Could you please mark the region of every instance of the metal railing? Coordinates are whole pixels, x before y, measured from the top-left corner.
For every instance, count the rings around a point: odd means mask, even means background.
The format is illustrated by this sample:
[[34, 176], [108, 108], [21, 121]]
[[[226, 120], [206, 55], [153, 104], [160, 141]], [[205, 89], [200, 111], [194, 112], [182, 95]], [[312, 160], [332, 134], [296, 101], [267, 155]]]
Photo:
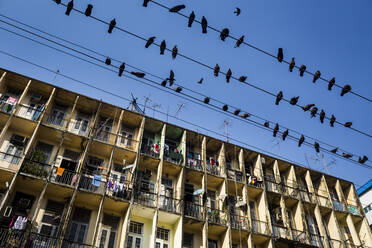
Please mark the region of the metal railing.
[[310, 203], [314, 203], [313, 200], [312, 195], [313, 194], [305, 190], [301, 189], [299, 189], [299, 195], [302, 201]]
[[[75, 242], [65, 239], [64, 239], [62, 244], [62, 248], [95, 248], [97, 247], [92, 245], [80, 243]], [[55, 248], [53, 247], [47, 247], [50, 248]], [[38, 248], [40, 247], [36, 247], [34, 248]]]
[[182, 164], [183, 160], [183, 154], [178, 152], [170, 151], [164, 151], [164, 160], [172, 163], [178, 164]]
[[169, 197], [162, 195], [160, 195], [159, 202], [159, 208], [162, 210], [174, 213], [180, 214], [181, 212], [181, 200]]
[[160, 144], [159, 147], [158, 151], [154, 145], [148, 146], [150, 145], [142, 145], [141, 148], [141, 153], [155, 158], [158, 159], [159, 159], [160, 153]]
[[104, 175], [96, 174], [93, 173], [89, 171], [85, 171], [80, 174], [79, 188], [80, 190], [84, 190], [99, 194], [103, 194], [104, 193], [105, 183], [106, 183]]
[[285, 227], [280, 225], [274, 224], [272, 225], [273, 231], [273, 233], [274, 237], [278, 238], [282, 238], [287, 239], [289, 238], [289, 230]]
[[294, 240], [301, 243], [307, 243], [307, 237], [305, 232], [303, 231], [298, 230], [294, 229], [291, 229], [292, 236], [293, 240]]
[[323, 248], [323, 237], [319, 236], [320, 235], [310, 233], [310, 243], [311, 245], [316, 247]]
[[267, 222], [265, 222], [258, 220], [252, 219], [252, 232], [258, 234], [270, 235], [270, 231], [269, 226]]
[[23, 162], [23, 163], [20, 170], [21, 173], [31, 175], [37, 177], [46, 179], [48, 177], [51, 170], [51, 165], [47, 164], [37, 161], [30, 159], [25, 159]]
[[3, 161], [7, 162], [11, 164], [18, 165], [20, 160], [23, 158], [20, 156], [19, 156], [12, 154], [4, 152], [0, 152], [0, 159]]
[[203, 161], [201, 160], [187, 157], [186, 160], [186, 164], [185, 166], [192, 169], [199, 171], [203, 171]]
[[49, 248], [56, 247], [57, 243], [58, 243], [56, 238], [40, 234], [22, 230], [14, 230], [9, 228], [1, 227], [0, 230], [0, 247], [9, 248]]
[[249, 222], [247, 217], [237, 215], [233, 214], [230, 214], [230, 224], [232, 228], [236, 229], [240, 229], [244, 230], [249, 231]]
[[206, 209], [209, 223], [213, 223], [222, 225], [226, 225], [227, 223], [226, 213], [224, 211], [216, 209], [214, 209], [207, 207]]
[[332, 198], [332, 203], [334, 210], [339, 211], [346, 212], [346, 210], [344, 204], [337, 200], [333, 199]]
[[133, 190], [133, 183], [129, 181], [123, 180], [118, 179], [111, 176], [108, 180], [107, 182], [106, 189], [106, 195], [113, 197], [118, 198], [129, 201], [131, 197]]
[[184, 215], [187, 216], [191, 217], [201, 220], [205, 219], [203, 217], [203, 206], [196, 204], [192, 202], [190, 202], [184, 201]]
[[212, 164], [207, 162], [206, 165], [206, 169], [207, 173], [217, 176], [221, 176], [221, 170], [218, 165], [214, 164], [213, 166]]
[[316, 194], [316, 198], [319, 205], [323, 207], [331, 208], [331, 203], [328, 197], [327, 197], [320, 195]]
[[6, 101], [2, 100], [0, 100], [0, 111], [4, 113], [11, 114], [16, 105], [15, 106], [16, 102], [15, 104], [11, 104]]
[[262, 180], [258, 180], [258, 177], [256, 176], [250, 176], [246, 178], [247, 182], [248, 185], [251, 186], [259, 188], [263, 188], [263, 182]]
[[344, 248], [344, 245], [342, 241], [329, 238], [328, 241], [330, 247], [333, 248]]
[[349, 204], [348, 202], [347, 207], [349, 212], [354, 215], [361, 215], [361, 213], [359, 207], [358, 208], [357, 204]]
[[66, 169], [60, 170], [63, 168], [55, 167], [54, 167], [51, 174], [50, 181], [55, 183], [67, 185], [72, 186], [74, 186], [78, 178], [78, 176], [77, 172], [68, 170]]
[[139, 204], [142, 205], [150, 207], [155, 207], [156, 199], [157, 195], [155, 192], [138, 190], [136, 191], [134, 191], [134, 201]]
[[43, 119], [46, 121], [43, 121], [44, 124], [53, 126], [54, 128], [61, 129], [65, 127], [67, 123], [68, 120], [65, 118], [67, 114], [66, 112], [62, 118], [62, 116], [58, 116], [51, 114], [45, 115]]
[[283, 193], [290, 197], [299, 199], [299, 190], [295, 182], [282, 182], [281, 184]]
[[84, 125], [82, 121], [78, 121], [74, 119], [71, 119], [69, 123], [68, 131], [72, 133], [74, 133], [81, 136], [88, 136], [90, 127], [89, 122], [88, 125], [85, 127], [82, 126]]
[[117, 146], [123, 148], [128, 149], [133, 151], [136, 150], [136, 149], [138, 142], [137, 140], [130, 138], [124, 136], [120, 134], [118, 134], [116, 145]]
[[98, 128], [94, 128], [93, 130], [94, 136], [93, 136], [95, 140], [101, 141], [101, 142], [109, 144], [114, 145], [115, 141], [115, 134]]
[[227, 175], [227, 177], [229, 180], [233, 180], [237, 182], [243, 182], [243, 173], [240, 171], [231, 169], [227, 169], [226, 171]]
[[273, 192], [281, 194], [283, 192], [282, 187], [283, 186], [278, 183], [274, 181], [265, 181], [265, 185], [267, 190]]
[[40, 118], [41, 114], [44, 110], [44, 107], [37, 108], [29, 106], [30, 105], [19, 104], [18, 106], [18, 110], [16, 114], [16, 116], [17, 116], [34, 121], [36, 121]]

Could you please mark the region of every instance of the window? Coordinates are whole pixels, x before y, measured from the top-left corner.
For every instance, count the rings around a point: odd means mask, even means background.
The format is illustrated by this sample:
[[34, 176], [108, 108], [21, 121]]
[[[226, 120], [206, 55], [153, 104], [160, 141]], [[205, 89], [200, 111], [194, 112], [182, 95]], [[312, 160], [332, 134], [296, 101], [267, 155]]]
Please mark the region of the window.
[[142, 239], [143, 225], [144, 224], [132, 221], [130, 222], [129, 233], [127, 240], [126, 248], [141, 248], [142, 246]]
[[212, 209], [216, 209], [216, 192], [211, 190], [209, 190], [207, 191], [208, 199], [208, 207], [210, 207]]
[[48, 200], [45, 210], [45, 212], [42, 219], [39, 231], [40, 234], [48, 236], [56, 237], [60, 222], [60, 219], [62, 215], [64, 207], [64, 204], [50, 200]]
[[5, 153], [4, 152], [3, 157], [2, 159], [10, 163], [14, 164], [18, 164], [19, 161], [23, 153], [23, 147], [17, 146], [11, 143], [9, 143]]
[[239, 248], [239, 245], [237, 244], [232, 244], [232, 248]]
[[86, 169], [91, 171], [94, 172], [98, 169], [102, 169], [100, 167], [104, 166], [103, 165], [104, 160], [93, 156], [88, 156], [88, 160], [86, 165]]
[[168, 229], [158, 228], [157, 227], [157, 231], [156, 235], [157, 239], [161, 239], [167, 241], [169, 240], [169, 231]]
[[129, 232], [136, 234], [142, 235], [142, 232], [143, 224], [141, 223], [131, 221], [130, 224]]
[[208, 239], [208, 248], [217, 248], [218, 247], [217, 242], [216, 240]]
[[132, 140], [134, 135], [134, 131], [127, 128], [125, 128], [123, 127], [121, 131], [121, 136], [120, 143], [126, 146], [131, 146], [132, 144]]
[[257, 220], [256, 205], [254, 201], [249, 201], [250, 212], [251, 218], [251, 219], [256, 220]]
[[183, 247], [181, 248], [193, 248], [193, 234], [185, 233], [183, 235]]
[[57, 109], [53, 109], [50, 114], [48, 120], [48, 122], [54, 125], [62, 126], [64, 122], [65, 114], [66, 116], [65, 110]]

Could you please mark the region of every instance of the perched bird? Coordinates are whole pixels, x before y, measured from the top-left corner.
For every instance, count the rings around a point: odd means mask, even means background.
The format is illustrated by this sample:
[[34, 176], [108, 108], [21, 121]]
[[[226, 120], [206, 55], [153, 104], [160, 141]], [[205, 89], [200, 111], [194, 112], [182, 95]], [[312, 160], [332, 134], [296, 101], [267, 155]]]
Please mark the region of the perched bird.
[[330, 126], [333, 127], [334, 127], [334, 124], [336, 120], [336, 117], [332, 114], [331, 118], [330, 119]]
[[318, 70], [317, 70], [314, 75], [313, 79], [313, 83], [317, 82], [315, 81], [318, 80], [320, 78], [321, 74], [322, 73]]
[[160, 55], [164, 55], [164, 52], [166, 48], [166, 42], [167, 41], [163, 40], [160, 45]]
[[202, 83], [204, 79], [202, 78], [198, 81], [199, 84], [203, 84]]
[[149, 2], [151, 1], [149, 0], [144, 0], [143, 3], [143, 7], [147, 7]]
[[173, 71], [174, 70], [170, 70], [170, 74], [168, 79], [171, 87], [174, 83], [175, 79], [174, 77], [175, 75]]
[[150, 37], [147, 41], [145, 45], [145, 48], [148, 48], [154, 41], [156, 37], [155, 36], [151, 36], [153, 37]]
[[299, 67], [300, 75], [302, 77], [303, 77], [304, 73], [306, 70], [306, 66], [305, 65], [301, 65], [300, 69]]
[[131, 74], [139, 78], [143, 78], [145, 75], [145, 73], [139, 72], [131, 72]]
[[278, 130], [279, 132], [279, 127], [278, 123], [276, 123], [275, 128], [273, 130], [273, 136], [276, 137]]
[[220, 33], [220, 38], [222, 41], [226, 41], [225, 40], [229, 35], [229, 29], [228, 28], [224, 28]]
[[331, 150], [330, 151], [330, 152], [335, 153], [337, 153], [338, 149], [338, 147], [335, 148]]
[[166, 79], [162, 81], [161, 86], [165, 87], [167, 83], [167, 79]]
[[283, 98], [283, 94], [281, 90], [277, 95], [276, 98], [275, 104], [278, 105], [279, 105], [279, 103], [282, 99]]
[[346, 127], [350, 128], [352, 126], [352, 122], [347, 122], [343, 125]]
[[218, 77], [218, 76], [220, 69], [219, 65], [217, 63], [214, 68], [214, 76], [217, 77]]
[[305, 139], [304, 135], [301, 135], [301, 136], [298, 143], [298, 147], [300, 147], [305, 140]]
[[234, 115], [239, 115], [239, 114], [241, 110], [239, 109], [237, 109], [234, 111]]
[[193, 10], [189, 16], [188, 23], [188, 27], [191, 27], [195, 19], [195, 14]]
[[320, 151], [320, 146], [318, 142], [314, 142], [314, 147], [317, 153], [321, 152]]
[[239, 77], [239, 79], [240, 82], [246, 82], [244, 81], [248, 78], [246, 76], [243, 76]]
[[61, 4], [61, 0], [55, 0], [56, 4]]
[[288, 129], [284, 131], [282, 135], [282, 139], [284, 142], [289, 133], [289, 130]]
[[292, 72], [294, 67], [295, 67], [295, 59], [293, 56], [292, 59], [289, 65], [289, 71]]
[[208, 104], [210, 102], [210, 98], [209, 97], [205, 97], [204, 102], [206, 104]]
[[340, 96], [341, 95], [342, 96], [347, 93], [351, 91], [351, 86], [349, 85], [345, 85], [342, 89]]
[[245, 113], [240, 116], [245, 119], [251, 116], [250, 115], [249, 113]]
[[203, 34], [207, 33], [207, 28], [208, 24], [207, 20], [203, 15], [201, 22], [202, 29], [202, 33], [205, 33]]
[[180, 93], [182, 91], [182, 87], [178, 87], [174, 90], [178, 93]]
[[264, 124], [265, 127], [269, 128], [269, 122], [267, 120]]
[[73, 0], [72, 0], [67, 4], [67, 8], [65, 14], [69, 16], [73, 8], [74, 4], [73, 5]]
[[235, 9], [234, 14], [236, 14], [236, 16], [239, 16], [241, 12], [241, 9], [237, 7], [236, 6], [236, 11]]
[[292, 105], [296, 105], [299, 99], [299, 96], [295, 97], [294, 97], [290, 99], [290, 104]]
[[121, 77], [125, 69], [125, 63], [122, 63], [119, 68], [119, 75], [118, 73], [119, 77]]
[[86, 10], [85, 9], [85, 14], [88, 18], [90, 16], [92, 12], [93, 6], [92, 4], [88, 4]]
[[107, 57], [105, 61], [105, 64], [110, 65], [111, 65], [111, 59]]
[[316, 105], [314, 104], [308, 104], [302, 107], [302, 108], [305, 112], [309, 110], [314, 106]]
[[172, 59], [175, 59], [178, 53], [178, 50], [177, 45], [175, 45], [172, 50]]
[[243, 35], [236, 41], [235, 48], [240, 46], [244, 41], [244, 35]]
[[316, 117], [316, 116], [318, 109], [317, 107], [313, 107], [311, 110], [311, 118]]
[[322, 109], [319, 115], [320, 117], [320, 122], [323, 123], [324, 123], [325, 113], [323, 109]]
[[342, 153], [342, 155], [343, 157], [348, 159], [352, 157], [354, 155], [347, 153]]
[[179, 5], [175, 6], [169, 9], [169, 12], [176, 13], [185, 8], [187, 6], [183, 5]]
[[228, 69], [227, 73], [226, 74], [226, 82], [229, 83], [230, 81], [231, 75], [232, 77], [232, 73], [231, 69]]
[[363, 156], [363, 158], [359, 157], [358, 161], [360, 162], [358, 163], [364, 164], [368, 159], [368, 157], [367, 156]]
[[329, 81], [328, 85], [328, 89], [330, 92], [332, 88], [335, 83], [335, 77], [334, 77]]
[[228, 109], [228, 104], [227, 106], [226, 104], [222, 107], [223, 111], [227, 111]]
[[279, 62], [282, 62], [284, 57], [283, 53], [283, 49], [281, 48], [279, 48], [278, 51], [277, 58]]
[[113, 30], [116, 25], [116, 21], [114, 17], [113, 21], [112, 19], [109, 25], [108, 33], [110, 33], [111, 34]]

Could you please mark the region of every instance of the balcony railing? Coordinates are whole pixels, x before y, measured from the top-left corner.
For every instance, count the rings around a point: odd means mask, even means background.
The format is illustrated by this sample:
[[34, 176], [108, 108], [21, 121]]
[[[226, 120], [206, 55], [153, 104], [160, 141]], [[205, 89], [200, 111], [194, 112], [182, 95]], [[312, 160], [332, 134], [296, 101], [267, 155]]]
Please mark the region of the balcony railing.
[[230, 223], [232, 228], [236, 229], [240, 229], [244, 230], [249, 231], [249, 222], [247, 217], [231, 214], [230, 215]]
[[247, 184], [250, 186], [256, 187], [259, 188], [263, 188], [263, 181], [258, 179], [258, 177], [254, 176], [250, 176], [245, 180], [247, 180]]
[[282, 185], [281, 185], [278, 183], [274, 181], [265, 181], [265, 185], [267, 190], [273, 192], [281, 194], [283, 192]]
[[142, 205], [149, 207], [155, 207], [156, 199], [157, 195], [155, 192], [138, 190], [139, 191], [134, 191], [134, 201], [139, 204]]
[[75, 185], [78, 178], [78, 174], [74, 171], [71, 171], [63, 168], [55, 167], [54, 167], [51, 175], [50, 180], [55, 183], [66, 185], [73, 186]]
[[203, 161], [201, 160], [196, 159], [187, 157], [186, 160], [186, 167], [196, 170], [201, 171], [203, 171]]
[[299, 195], [302, 201], [310, 203], [314, 203], [313, 200], [312, 195], [313, 194], [305, 190], [301, 189], [299, 189]]
[[282, 189], [283, 193], [290, 197], [299, 199], [299, 190], [295, 183], [293, 182], [284, 182], [286, 183], [282, 183]]
[[50, 173], [51, 167], [49, 164], [47, 164], [30, 159], [25, 159], [23, 162], [23, 163], [20, 170], [21, 173], [31, 175], [37, 177], [46, 179]]
[[216, 209], [214, 209], [207, 207], [207, 210], [208, 222], [221, 225], [226, 225], [227, 223], [226, 213], [224, 211]]
[[90, 127], [88, 122], [88, 125], [86, 125], [80, 120], [71, 119], [69, 123], [69, 129], [68, 127], [69, 132], [77, 134], [81, 136], [85, 136], [87, 137], [89, 133], [89, 129]]
[[348, 204], [350, 203], [347, 204], [348, 210], [349, 212], [354, 215], [361, 215], [359, 208], [356, 204]]
[[4, 113], [11, 114], [16, 105], [16, 104], [18, 100], [18, 99], [13, 98], [17, 101], [11, 103], [7, 100], [0, 100], [0, 111]]
[[334, 210], [343, 212], [347, 212], [346, 211], [344, 204], [334, 199], [332, 199], [332, 202]]
[[323, 207], [331, 208], [331, 203], [328, 197], [327, 197], [320, 195], [316, 194], [316, 198], [319, 205]]
[[285, 227], [280, 225], [274, 224], [272, 225], [273, 231], [273, 233], [274, 237], [278, 238], [282, 238], [287, 239], [289, 238], [289, 230]]
[[40, 117], [42, 112], [43, 112], [44, 108], [45, 107], [41, 106], [38, 108], [32, 107], [28, 105], [20, 104], [19, 103], [18, 108], [19, 109], [16, 114], [16, 115], [20, 117], [34, 121], [38, 121]]
[[164, 151], [164, 160], [177, 164], [182, 164], [183, 160], [183, 154], [179, 152], [169, 151]]
[[252, 232], [257, 234], [270, 235], [270, 231], [269, 226], [267, 222], [265, 222], [258, 220], [252, 219]]
[[83, 171], [85, 172], [82, 172], [80, 176], [81, 176], [79, 184], [79, 189], [88, 191], [99, 194], [103, 194], [106, 182], [105, 177], [104, 175], [94, 174], [92, 172], [88, 171]]
[[294, 240], [300, 243], [307, 243], [307, 239], [306, 234], [304, 231], [297, 230], [295, 229], [291, 229], [292, 235], [293, 240]]
[[230, 180], [234, 180], [234, 181], [242, 183], [243, 181], [243, 173], [240, 171], [231, 169], [227, 169], [227, 178]]
[[334, 239], [328, 239], [329, 245], [331, 248], [344, 248], [344, 243], [342, 241]]
[[134, 151], [136, 150], [138, 142], [137, 140], [123, 136], [124, 135], [119, 134], [117, 138], [116, 146], [127, 149]]
[[154, 145], [148, 146], [150, 145], [142, 145], [141, 149], [141, 153], [153, 157], [157, 159], [159, 159], [160, 153], [160, 144], [158, 148]]
[[106, 194], [109, 196], [129, 201], [131, 197], [132, 193], [132, 191], [133, 183], [129, 181], [123, 180], [118, 179], [111, 176], [107, 182], [106, 189]]
[[187, 216], [195, 218], [201, 220], [203, 220], [203, 206], [196, 204], [192, 202], [189, 202], [185, 201], [184, 204], [184, 215]]
[[94, 135], [94, 139], [102, 142], [105, 143], [112, 145], [114, 145], [115, 141], [115, 134], [98, 128], [94, 128], [96, 129], [93, 129]]
[[[80, 243], [75, 242], [65, 239], [64, 239], [62, 244], [62, 248], [94, 248], [97, 247], [92, 245]], [[46, 247], [49, 248], [55, 248], [53, 247]], [[38, 248], [40, 247], [36, 247], [34, 248]], [[42, 248], [44, 248], [43, 246]]]
[[8, 248], [47, 248], [56, 247], [58, 240], [55, 238], [31, 232], [19, 230], [15, 230], [7, 228], [1, 227], [0, 230], [0, 247]]
[[311, 245], [316, 247], [323, 248], [323, 237], [319, 236], [320, 235], [310, 233], [310, 243]]
[[11, 164], [18, 165], [20, 160], [23, 158], [20, 156], [15, 155], [13, 154], [2, 152], [0, 152], [0, 159], [3, 161], [7, 162]]
[[169, 197], [162, 195], [160, 195], [159, 204], [159, 208], [162, 210], [174, 213], [180, 214], [181, 212], [181, 200]]
[[46, 116], [42, 119], [46, 120], [42, 122], [46, 123], [45, 124], [53, 126], [54, 128], [61, 129], [65, 127], [67, 123], [68, 120], [65, 118], [66, 114], [66, 112], [63, 116], [61, 115], [52, 115], [54, 114], [44, 115]]

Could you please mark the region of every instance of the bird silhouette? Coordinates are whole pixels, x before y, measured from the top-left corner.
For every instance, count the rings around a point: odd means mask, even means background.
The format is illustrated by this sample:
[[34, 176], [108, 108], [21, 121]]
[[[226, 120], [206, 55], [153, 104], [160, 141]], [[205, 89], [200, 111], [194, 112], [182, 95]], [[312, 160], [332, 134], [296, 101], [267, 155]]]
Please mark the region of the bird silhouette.
[[316, 116], [318, 109], [317, 107], [313, 107], [311, 110], [311, 118], [316, 117]]
[[293, 56], [292, 59], [289, 65], [289, 71], [292, 72], [294, 67], [295, 67], [295, 59]]
[[219, 65], [217, 63], [214, 68], [214, 76], [217, 77], [218, 77], [218, 76], [220, 69]]
[[210, 98], [209, 97], [205, 97], [204, 99], [204, 103], [207, 104], [210, 102]]
[[305, 139], [304, 135], [301, 135], [301, 136], [298, 143], [298, 147], [300, 147], [305, 140]]
[[108, 32], [109, 33], [111, 34], [113, 30], [116, 25], [116, 21], [115, 18], [112, 20], [111, 20], [109, 25]]
[[238, 114], [242, 111], [239, 109], [237, 109], [234, 111], [234, 115], [240, 115]]
[[163, 40], [160, 45], [160, 55], [164, 55], [164, 52], [166, 48], [166, 42], [167, 41]]
[[222, 41], [226, 41], [225, 40], [229, 35], [229, 29], [228, 28], [224, 28], [220, 33], [220, 38]]
[[85, 14], [87, 17], [91, 16], [92, 11], [93, 7], [93, 5], [92, 4], [88, 4], [86, 10], [85, 9]]
[[186, 6], [182, 4], [183, 5], [178, 5], [173, 7], [169, 9], [169, 12], [176, 13], [185, 8], [186, 8]]
[[322, 109], [319, 115], [320, 117], [320, 122], [323, 123], [324, 123], [325, 113], [323, 109]]
[[174, 90], [178, 93], [180, 93], [182, 91], [182, 87], [178, 87]]
[[226, 104], [222, 107], [223, 111], [227, 111], [228, 109], [228, 104], [227, 106]]
[[231, 69], [228, 69], [227, 73], [226, 74], [226, 82], [229, 83], [230, 81], [231, 75], [232, 77], [232, 73]]
[[328, 86], [328, 90], [331, 91], [333, 86], [335, 83], [335, 77], [334, 77], [329, 81]]
[[173, 71], [174, 70], [170, 70], [170, 74], [168, 79], [171, 87], [174, 83], [175, 79], [175, 77], [174, 79], [175, 75]]
[[249, 113], [245, 113], [240, 116], [245, 119], [251, 116], [250, 115]]
[[234, 14], [236, 14], [236, 16], [239, 16], [241, 12], [241, 9], [237, 7], [236, 6], [236, 11], [235, 9]]
[[162, 81], [161, 86], [165, 87], [167, 83], [167, 79], [166, 79]]
[[148, 48], [154, 41], [156, 37], [155, 36], [151, 36], [153, 37], [150, 37], [147, 41], [145, 45], [145, 48]]
[[61, 4], [61, 0], [55, 0], [56, 4]]
[[200, 84], [202, 84], [204, 79], [202, 78], [197, 82]]
[[73, 0], [71, 0], [67, 5], [66, 11], [65, 14], [69, 16], [72, 10], [74, 5]]
[[111, 59], [107, 57], [105, 61], [105, 64], [110, 65], [111, 65]]
[[299, 96], [295, 97], [294, 97], [290, 99], [290, 104], [292, 105], [296, 105], [299, 99]]
[[283, 53], [283, 49], [281, 48], [278, 49], [277, 60], [280, 62], [282, 62], [284, 57]]
[[143, 3], [143, 7], [147, 7], [148, 5], [148, 3], [152, 0], [144, 0]]
[[178, 50], [177, 45], [175, 45], [172, 50], [172, 59], [175, 59], [178, 53]]
[[121, 77], [125, 69], [125, 63], [122, 63], [119, 68], [119, 75], [118, 73], [119, 77]]
[[277, 122], [273, 130], [273, 136], [276, 137], [279, 130], [279, 126]]
[[138, 72], [131, 72], [131, 74], [139, 78], [144, 78], [145, 74], [146, 73]]
[[276, 98], [275, 104], [278, 105], [279, 105], [279, 103], [282, 99], [283, 98], [283, 94], [281, 90], [277, 95]]
[[304, 73], [306, 70], [306, 66], [305, 65], [301, 65], [299, 69], [300, 73], [300, 76], [303, 77]]
[[347, 93], [351, 91], [351, 86], [349, 85], [345, 85], [342, 89], [340, 96], [341, 95], [342, 96]]
[[192, 27], [192, 25], [195, 19], [195, 14], [193, 10], [189, 16], [188, 23], [188, 27]]
[[239, 79], [240, 82], [246, 82], [244, 81], [248, 78], [246, 76], [243, 76], [239, 77]]
[[235, 48], [240, 46], [244, 41], [244, 37], [246, 36], [243, 35], [236, 41]]
[[330, 119], [330, 126], [333, 127], [334, 127], [334, 124], [336, 120], [336, 117], [332, 114], [331, 118]]
[[360, 162], [358, 163], [364, 164], [368, 159], [368, 157], [367, 156], [363, 156], [363, 158], [359, 157], [358, 161]]
[[317, 153], [321, 152], [320, 151], [320, 147], [319, 143], [315, 141], [314, 143], [314, 147]]
[[315, 72], [313, 79], [313, 83], [315, 83], [317, 79], [318, 81], [319, 77], [320, 79], [321, 73], [319, 70]]
[[343, 157], [348, 159], [352, 157], [354, 155], [347, 153], [342, 153], [342, 155]]
[[269, 122], [267, 120], [264, 124], [265, 127], [269, 128]]
[[350, 128], [352, 126], [352, 122], [346, 122], [344, 125], [345, 127]]
[[314, 106], [316, 105], [314, 104], [308, 104], [302, 107], [302, 108], [305, 112], [309, 110]]
[[207, 19], [203, 16], [201, 21], [202, 31], [203, 34], [207, 33], [207, 28], [208, 24]]
[[335, 153], [337, 153], [338, 149], [338, 147], [335, 148], [331, 150], [330, 151], [330, 152]]
[[287, 129], [283, 132], [282, 137], [282, 139], [284, 142], [289, 133], [289, 130]]

